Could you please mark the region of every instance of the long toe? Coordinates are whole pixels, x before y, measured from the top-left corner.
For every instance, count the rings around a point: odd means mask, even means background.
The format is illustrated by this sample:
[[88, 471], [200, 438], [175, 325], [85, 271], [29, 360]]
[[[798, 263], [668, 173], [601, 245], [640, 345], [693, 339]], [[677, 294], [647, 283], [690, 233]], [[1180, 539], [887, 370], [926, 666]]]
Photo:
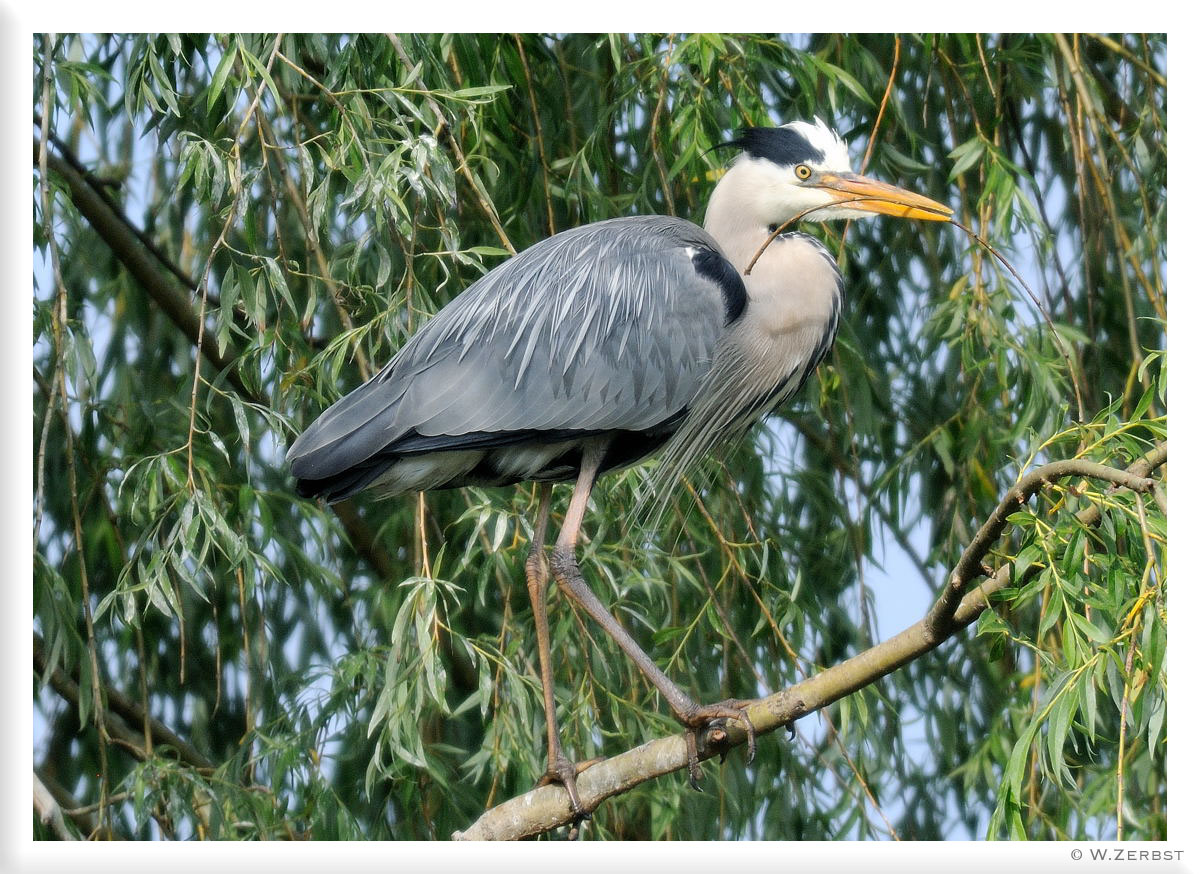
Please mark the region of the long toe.
[[591, 811], [584, 806], [580, 798], [576, 783], [576, 776], [587, 768], [602, 760], [598, 758], [589, 760], [578, 766], [562, 755], [548, 762], [546, 771], [537, 784], [541, 786], [557, 783], [562, 785], [568, 796], [569, 803], [574, 819], [575, 824], [591, 818]]

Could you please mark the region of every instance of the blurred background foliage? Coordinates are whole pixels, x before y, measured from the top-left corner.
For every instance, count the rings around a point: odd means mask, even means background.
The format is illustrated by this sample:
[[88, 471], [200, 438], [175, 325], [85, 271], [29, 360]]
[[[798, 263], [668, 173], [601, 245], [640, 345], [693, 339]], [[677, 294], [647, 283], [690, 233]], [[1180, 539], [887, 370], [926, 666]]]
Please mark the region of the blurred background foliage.
[[[1000, 495], [1036, 463], [1079, 456], [1123, 468], [1166, 437], [1166, 37], [1161, 35], [745, 36], [707, 35], [37, 35], [34, 39], [34, 771], [67, 814], [60, 828], [34, 821], [35, 835], [146, 838], [447, 838], [492, 804], [532, 787], [544, 769], [544, 730], [531, 617], [523, 577], [530, 489], [462, 490], [328, 507], [296, 499], [281, 459], [291, 438], [325, 406], [375, 371], [434, 311], [509, 254], [568, 226], [656, 211], [698, 220], [736, 128], [820, 116], [842, 132], [868, 172], [954, 205], [959, 219], [1013, 263], [1029, 291], [969, 236], [950, 226], [880, 220], [817, 229], [846, 272], [847, 306], [835, 352], [797, 399], [677, 493], [657, 529], [632, 516], [641, 470], [607, 477], [593, 502], [581, 564], [592, 585], [670, 674], [702, 700], [754, 696], [792, 684], [917, 620]], [[1145, 498], [1067, 479], [1022, 510], [988, 564], [1014, 563], [1017, 581], [969, 631], [889, 677], [759, 744], [759, 759], [707, 763], [706, 794], [690, 792], [683, 774], [650, 783], [599, 808], [585, 838], [1162, 838], [1166, 837], [1165, 487]], [[564, 744], [578, 758], [615, 753], [676, 728], [655, 692], [611, 643], [552, 590], [550, 608]], [[1074, 512], [1098, 503], [1101, 524], [1085, 528]]]

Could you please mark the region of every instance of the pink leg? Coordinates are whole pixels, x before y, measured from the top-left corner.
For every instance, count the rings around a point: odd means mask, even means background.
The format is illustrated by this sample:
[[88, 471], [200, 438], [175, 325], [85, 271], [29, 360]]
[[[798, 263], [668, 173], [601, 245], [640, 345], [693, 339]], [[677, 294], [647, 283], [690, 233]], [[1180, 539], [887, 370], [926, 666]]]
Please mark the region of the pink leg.
[[607, 632], [667, 701], [674, 715], [688, 729], [689, 779], [697, 789], [700, 775], [697, 745], [697, 733], [715, 719], [730, 719], [741, 722], [747, 733], [748, 759], [753, 759], [755, 748], [754, 728], [740, 702], [728, 701], [704, 706], [698, 705], [663, 673], [616, 620], [585, 583], [578, 567], [575, 551], [584, 513], [606, 447], [602, 442], [585, 445], [578, 481], [550, 561], [555, 578], [564, 591]]

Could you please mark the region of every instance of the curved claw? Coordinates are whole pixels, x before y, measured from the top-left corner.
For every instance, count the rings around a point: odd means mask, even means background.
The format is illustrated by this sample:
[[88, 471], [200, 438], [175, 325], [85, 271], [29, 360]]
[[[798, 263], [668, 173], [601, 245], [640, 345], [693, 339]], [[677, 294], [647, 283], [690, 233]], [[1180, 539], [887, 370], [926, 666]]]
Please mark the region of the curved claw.
[[741, 724], [746, 734], [747, 756], [747, 763], [753, 762], [756, 754], [756, 732], [745, 708], [752, 702], [730, 699], [707, 707], [698, 708], [699, 713], [703, 714], [707, 711], [713, 711], [706, 721], [710, 722], [721, 718], [735, 721]]
[[703, 792], [700, 782], [702, 775], [699, 763], [697, 744], [697, 729], [689, 728], [685, 735], [688, 757], [689, 784], [694, 791]]
[[747, 737], [747, 753], [746, 760], [747, 764], [752, 763], [756, 755], [756, 734], [754, 726], [745, 710], [740, 710], [741, 716], [739, 721], [743, 723]]

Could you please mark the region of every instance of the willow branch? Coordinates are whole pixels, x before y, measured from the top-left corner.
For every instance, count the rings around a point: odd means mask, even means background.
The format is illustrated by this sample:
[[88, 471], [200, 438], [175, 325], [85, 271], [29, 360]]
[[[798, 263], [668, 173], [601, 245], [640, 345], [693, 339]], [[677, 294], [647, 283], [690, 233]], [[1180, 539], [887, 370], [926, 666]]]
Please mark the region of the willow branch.
[[[956, 611], [965, 593], [968, 582], [984, 573], [983, 559], [1002, 534], [1009, 517], [1024, 505], [1034, 494], [1063, 478], [1077, 476], [1109, 482], [1116, 486], [1144, 493], [1153, 489], [1154, 480], [1123, 470], [1080, 459], [1069, 459], [1049, 463], [1038, 468], [1021, 478], [1005, 495], [964, 551], [927, 618], [930, 636], [939, 637], [947, 624], [952, 622]], [[1162, 448], [1165, 458], [1165, 444]]]
[[[445, 132], [464, 179], [475, 195], [478, 203], [494, 229], [502, 245], [513, 255], [517, 254], [516, 250], [505, 232], [494, 205], [486, 191], [478, 182], [468, 163], [467, 158], [454, 132], [454, 128], [449, 122], [436, 100], [430, 100], [429, 104], [439, 124]], [[397, 54], [411, 73], [417, 68], [395, 33], [387, 36]], [[415, 84], [424, 91], [429, 91], [420, 76], [416, 76]]]
[[[796, 685], [750, 703], [746, 711], [758, 736], [775, 730], [863, 688], [925, 654], [977, 620], [988, 606], [990, 595], [1012, 584], [1012, 564], [1007, 564], [972, 590], [963, 592], [951, 610], [939, 598], [929, 614], [895, 636]], [[683, 734], [656, 739], [593, 765], [577, 777], [577, 789], [583, 805], [591, 810], [606, 799], [623, 793], [644, 782], [688, 767], [688, 755]], [[573, 821], [566, 793], [559, 785], [548, 785], [502, 803], [484, 813], [472, 825], [452, 837], [463, 840], [503, 840], [530, 837]], [[997, 539], [1004, 524], [992, 522], [1016, 493], [1028, 496], [1065, 475], [1092, 476], [1120, 487], [1148, 491], [1154, 482], [1145, 479], [1167, 460], [1165, 442], [1122, 471], [1088, 462], [1055, 462], [1032, 472], [1013, 487], [970, 545], [957, 566], [983, 574], [978, 558], [971, 558], [982, 538]], [[712, 726], [698, 739], [699, 758], [707, 759], [745, 742], [745, 731], [735, 724]], [[1082, 525], [1094, 525], [1101, 519], [1101, 507], [1093, 504], [1075, 516]], [[1027, 575], [1017, 582], [1022, 585], [1031, 578]]]
[[547, 214], [547, 229], [551, 236], [556, 234], [551, 186], [550, 166], [548, 162], [533, 76], [524, 48], [524, 34], [514, 32], [513, 36], [526, 82], [528, 99], [530, 104], [529, 112], [534, 126], [534, 138], [537, 148], [542, 174], [542, 184]]
[[[123, 218], [69, 162], [54, 154], [47, 154], [48, 169], [65, 183], [73, 204], [124, 266], [168, 317], [186, 335], [193, 338], [200, 334], [199, 317], [187, 293], [183, 291], [179, 283], [167, 278], [157, 257], [146, 248], [128, 221]], [[263, 396], [246, 386], [235, 369], [236, 358], [221, 354], [211, 332], [204, 332], [200, 348], [205, 359], [225, 377], [237, 392], [253, 402], [263, 406], [269, 405]], [[39, 145], [35, 140], [34, 145], [35, 163]]]
[[[47, 152], [47, 169], [64, 182], [74, 205], [117, 258], [168, 317], [192, 343], [200, 337], [200, 351], [213, 367], [226, 374], [226, 378], [236, 392], [251, 403], [267, 408], [269, 400], [246, 385], [236, 371], [237, 350], [233, 349], [229, 355], [221, 355], [212, 331], [200, 331], [200, 316], [179, 283], [168, 277], [160, 265], [161, 259], [146, 248], [133, 226], [85, 177], [75, 166], [78, 162], [70, 154], [66, 158]], [[345, 527], [349, 539], [356, 552], [367, 560], [382, 578], [393, 573], [394, 561], [374, 544], [374, 535], [351, 508], [338, 504], [333, 509]], [[38, 158], [39, 143], [34, 141], [34, 162]], [[181, 271], [172, 269], [170, 273], [177, 277]]]
[[34, 811], [44, 825], [48, 826], [60, 840], [69, 841], [80, 840], [66, 825], [61, 807], [51, 792], [43, 783], [35, 770], [32, 777], [32, 797]]
[[[38, 800], [35, 794], [39, 791], [37, 783], [46, 792], [57, 806], [63, 817], [74, 824], [76, 831], [67, 830], [74, 836], [68, 838], [58, 835], [62, 839], [79, 840], [81, 836], [87, 839], [101, 838], [107, 841], [127, 840], [127, 836], [113, 829], [110, 823], [101, 832], [97, 814], [102, 806], [99, 802], [83, 806], [74, 797], [55, 777], [47, 767], [39, 768], [34, 767], [33, 774], [35, 798], [34, 803], [35, 812], [42, 812], [46, 799]], [[108, 797], [107, 804], [114, 804], [128, 800], [128, 793], [117, 793]]]
[[[98, 176], [89, 170], [72, 151], [69, 145], [51, 132], [44, 135], [48, 143], [54, 146], [60, 156], [86, 181], [114, 215], [126, 225], [129, 230], [158, 260], [162, 267], [177, 277], [185, 288], [196, 288], [200, 284], [171, 259], [147, 232], [133, 224], [123, 212], [107, 189], [115, 184]], [[35, 126], [42, 128], [41, 117], [35, 111], [33, 118]], [[210, 300], [211, 305], [219, 305], [219, 300]]]
[[[209, 771], [216, 767], [206, 756], [160, 721], [148, 715], [142, 705], [101, 681], [103, 716], [105, 727], [112, 739], [141, 759], [146, 759], [149, 754], [141, 734], [129, 727], [149, 724], [152, 741], [155, 745], [168, 747], [175, 751], [181, 760], [192, 767]], [[33, 637], [33, 668], [63, 698], [77, 706], [79, 701], [79, 687], [75, 678], [67, 675], [60, 667], [47, 672], [44, 641], [34, 632]]]

